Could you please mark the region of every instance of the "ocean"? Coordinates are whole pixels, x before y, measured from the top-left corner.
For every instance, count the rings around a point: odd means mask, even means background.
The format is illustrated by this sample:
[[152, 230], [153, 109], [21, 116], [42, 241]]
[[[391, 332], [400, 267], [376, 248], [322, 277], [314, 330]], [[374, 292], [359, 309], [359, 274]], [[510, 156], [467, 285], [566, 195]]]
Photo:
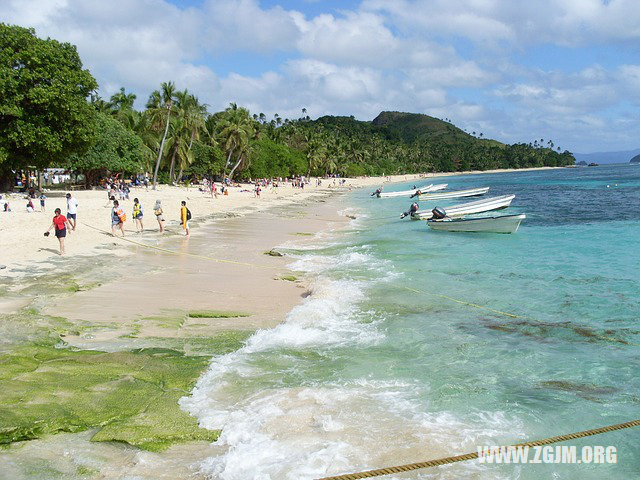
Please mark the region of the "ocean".
[[[310, 281], [312, 294], [290, 312], [280, 326], [255, 333], [241, 350], [215, 358], [191, 395], [180, 400], [182, 407], [196, 416], [204, 427], [224, 429], [219, 443], [227, 447], [224, 454], [206, 459], [200, 467], [214, 478], [229, 480], [299, 480], [420, 461], [477, 451], [477, 446], [513, 444], [638, 419], [640, 410], [640, 166], [618, 165], [597, 167], [443, 177], [432, 183], [448, 183], [451, 190], [484, 186], [492, 187], [488, 195], [516, 194], [512, 207], [499, 213], [527, 213], [527, 217], [515, 235], [435, 232], [424, 223], [398, 218], [411, 202], [405, 198], [377, 199], [362, 189], [347, 196], [343, 213], [356, 216], [346, 229], [324, 232], [302, 246], [291, 242], [279, 248], [292, 258], [290, 268], [305, 275]], [[562, 443], [576, 448], [578, 461], [585, 446], [614, 446], [616, 463], [546, 464], [484, 465], [475, 460], [381, 478], [410, 479], [604, 479], [634, 479], [640, 477], [640, 427]], [[423, 209], [475, 200], [460, 199], [420, 204]], [[385, 191], [409, 189], [413, 184], [386, 185]]]

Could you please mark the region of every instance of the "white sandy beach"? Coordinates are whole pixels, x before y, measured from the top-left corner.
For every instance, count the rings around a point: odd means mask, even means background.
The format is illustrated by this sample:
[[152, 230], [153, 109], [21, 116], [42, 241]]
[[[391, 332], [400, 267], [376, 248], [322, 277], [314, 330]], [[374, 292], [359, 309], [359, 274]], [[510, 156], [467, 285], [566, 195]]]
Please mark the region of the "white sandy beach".
[[[154, 203], [159, 198], [162, 202], [168, 234], [183, 234], [179, 221], [180, 202], [184, 199], [193, 215], [193, 223], [205, 221], [216, 216], [233, 215], [264, 210], [272, 206], [298, 203], [318, 193], [339, 192], [347, 191], [349, 187], [358, 188], [368, 187], [375, 188], [384, 184], [453, 175], [507, 172], [512, 170], [495, 170], [482, 172], [447, 173], [402, 175], [387, 177], [348, 178], [344, 186], [333, 186], [333, 179], [323, 179], [321, 187], [316, 187], [314, 178], [301, 190], [283, 182], [276, 193], [267, 188], [263, 189], [259, 199], [254, 196], [252, 186], [232, 187], [228, 196], [219, 195], [216, 199], [193, 186], [189, 188], [160, 185], [157, 190], [141, 188], [132, 188], [130, 199], [121, 203], [128, 218], [124, 228], [130, 239], [143, 240], [150, 236], [156, 239], [160, 234], [153, 210]], [[47, 190], [46, 212], [40, 212], [38, 199], [33, 200], [36, 210], [33, 214], [26, 211], [26, 200], [24, 194], [13, 193], [3, 195], [2, 203], [9, 201], [12, 209], [10, 213], [0, 212], [0, 266], [6, 266], [0, 272], [0, 276], [15, 276], [24, 272], [32, 262], [40, 262], [40, 267], [46, 266], [47, 260], [58, 257], [58, 242], [54, 235], [44, 238], [43, 234], [51, 224], [54, 208], [60, 208], [66, 214], [65, 191], [48, 192]], [[75, 190], [72, 195], [79, 201], [77, 230], [69, 233], [66, 239], [67, 257], [95, 254], [97, 247], [114, 244], [124, 247], [117, 251], [125, 255], [130, 243], [114, 239], [103, 232], [111, 232], [111, 209], [106, 190]], [[131, 213], [134, 197], [139, 198], [144, 210], [144, 233], [137, 235]], [[21, 272], [14, 272], [12, 268], [20, 266]], [[523, 169], [518, 171], [535, 170]]]

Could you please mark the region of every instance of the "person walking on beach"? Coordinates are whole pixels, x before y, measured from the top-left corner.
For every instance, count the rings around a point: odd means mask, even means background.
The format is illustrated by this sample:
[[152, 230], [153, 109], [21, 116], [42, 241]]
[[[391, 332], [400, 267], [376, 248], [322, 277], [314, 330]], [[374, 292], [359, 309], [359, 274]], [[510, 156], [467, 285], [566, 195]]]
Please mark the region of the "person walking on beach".
[[136, 227], [136, 231], [141, 233], [144, 231], [143, 222], [143, 210], [138, 198], [134, 198], [133, 213], [132, 215], [135, 221]]
[[55, 236], [58, 238], [60, 247], [60, 255], [65, 255], [65, 239], [67, 231], [67, 227], [70, 227], [70, 224], [68, 220], [65, 216], [61, 214], [60, 208], [56, 208], [54, 212], [56, 214], [53, 218], [52, 223], [49, 228], [44, 235], [49, 236], [50, 231], [53, 227], [55, 230]]
[[76, 199], [72, 197], [71, 193], [66, 193], [67, 205], [67, 218], [74, 232], [76, 228], [77, 216], [77, 211], [78, 203]]
[[46, 211], [45, 203], [47, 198], [46, 195], [45, 196], [43, 192], [39, 197], [41, 209], [42, 212]]
[[112, 215], [112, 231], [114, 236], [116, 236], [116, 230], [118, 227], [121, 231], [123, 238], [125, 235], [124, 227], [124, 223], [126, 220], [126, 215], [120, 206], [118, 200], [113, 201]]
[[189, 225], [189, 223], [188, 223], [191, 218], [191, 213], [187, 207], [186, 206], [186, 201], [182, 201], [181, 204], [180, 216], [181, 220], [181, 224], [183, 228], [185, 231], [185, 236], [188, 237], [190, 236]]
[[160, 231], [160, 233], [163, 233], [164, 229], [164, 223], [163, 212], [161, 204], [161, 200], [157, 199], [155, 203], [154, 208], [154, 213], [156, 216], [159, 225]]

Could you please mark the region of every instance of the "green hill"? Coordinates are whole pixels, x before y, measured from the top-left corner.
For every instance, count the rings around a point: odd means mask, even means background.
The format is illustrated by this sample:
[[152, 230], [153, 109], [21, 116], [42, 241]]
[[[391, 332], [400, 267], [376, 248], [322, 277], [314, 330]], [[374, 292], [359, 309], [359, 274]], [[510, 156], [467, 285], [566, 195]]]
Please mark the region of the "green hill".
[[572, 165], [575, 160], [570, 152], [554, 151], [552, 141], [529, 144], [522, 143], [507, 145], [495, 140], [482, 138], [482, 133], [471, 135], [449, 122], [422, 114], [384, 111], [371, 121], [360, 121], [351, 116], [323, 116], [314, 121], [307, 120], [297, 126], [307, 132], [308, 137], [324, 138], [324, 143], [328, 148], [322, 153], [336, 159], [325, 163], [329, 165], [336, 164], [337, 170], [350, 174], [369, 174], [441, 171], [439, 172]]
[[388, 131], [393, 132], [406, 143], [412, 143], [416, 141], [432, 141], [441, 139], [448, 142], [464, 141], [471, 140], [473, 137], [454, 125], [450, 123], [427, 115], [421, 114], [398, 112], [381, 112], [371, 123], [375, 126]]

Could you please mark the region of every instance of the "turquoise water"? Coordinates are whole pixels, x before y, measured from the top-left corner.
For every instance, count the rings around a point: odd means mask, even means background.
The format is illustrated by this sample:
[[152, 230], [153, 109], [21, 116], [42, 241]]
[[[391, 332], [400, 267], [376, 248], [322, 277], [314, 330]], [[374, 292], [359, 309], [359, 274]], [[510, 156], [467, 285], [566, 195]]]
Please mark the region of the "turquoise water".
[[[557, 435], [640, 418], [640, 167], [620, 166], [478, 175], [437, 179], [456, 189], [490, 185], [490, 195], [517, 194], [512, 206], [503, 213], [526, 212], [527, 218], [515, 235], [430, 232], [425, 223], [398, 219], [410, 203], [406, 198], [376, 199], [363, 190], [350, 195], [348, 211], [358, 217], [347, 229], [320, 235], [312, 246], [285, 245], [294, 259], [291, 267], [311, 278], [313, 294], [275, 329], [258, 332], [241, 351], [214, 359], [210, 369], [183, 406], [199, 417], [204, 426], [225, 426], [221, 441], [229, 451], [204, 462], [203, 469], [218, 479], [300, 479], [418, 461], [475, 451], [478, 445], [505, 444]], [[640, 477], [640, 430], [635, 428], [566, 443], [581, 448], [586, 445], [614, 445], [617, 449], [617, 464], [485, 466], [470, 462], [386, 478], [632, 479]], [[385, 191], [407, 189], [411, 184], [388, 186]]]

